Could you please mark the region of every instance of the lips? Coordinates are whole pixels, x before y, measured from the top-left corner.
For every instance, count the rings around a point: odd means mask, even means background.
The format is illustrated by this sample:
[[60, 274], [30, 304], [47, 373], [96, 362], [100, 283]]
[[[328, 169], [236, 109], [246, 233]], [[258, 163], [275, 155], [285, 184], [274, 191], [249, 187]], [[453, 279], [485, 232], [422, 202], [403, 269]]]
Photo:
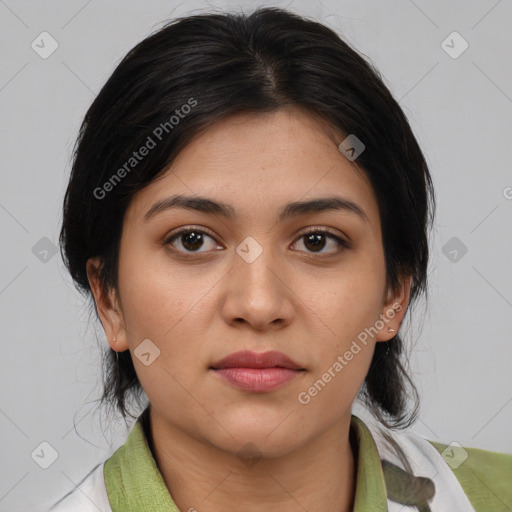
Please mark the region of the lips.
[[272, 351], [263, 353], [259, 353], [247, 351], [233, 353], [213, 364], [210, 369], [225, 382], [243, 391], [260, 393], [272, 391], [282, 386], [289, 381], [295, 379], [305, 371], [300, 365], [281, 352]]
[[283, 353], [275, 351], [270, 351], [263, 353], [259, 353], [248, 351], [242, 351], [233, 353], [215, 363], [210, 367], [215, 370], [230, 368], [252, 368], [256, 369], [273, 368], [283, 368], [301, 371], [305, 370], [301, 366]]

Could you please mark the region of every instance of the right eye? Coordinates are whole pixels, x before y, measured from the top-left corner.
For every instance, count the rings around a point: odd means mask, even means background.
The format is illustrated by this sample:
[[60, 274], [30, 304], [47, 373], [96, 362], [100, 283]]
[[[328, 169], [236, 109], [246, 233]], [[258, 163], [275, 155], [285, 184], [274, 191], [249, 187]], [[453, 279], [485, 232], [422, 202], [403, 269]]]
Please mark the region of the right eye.
[[[213, 236], [212, 236], [202, 229], [192, 227], [188, 227], [172, 234], [165, 241], [165, 245], [170, 245], [179, 252], [192, 255], [196, 253], [201, 254], [209, 251], [198, 251], [204, 244], [206, 239], [214, 240]], [[175, 246], [181, 244], [181, 248]]]

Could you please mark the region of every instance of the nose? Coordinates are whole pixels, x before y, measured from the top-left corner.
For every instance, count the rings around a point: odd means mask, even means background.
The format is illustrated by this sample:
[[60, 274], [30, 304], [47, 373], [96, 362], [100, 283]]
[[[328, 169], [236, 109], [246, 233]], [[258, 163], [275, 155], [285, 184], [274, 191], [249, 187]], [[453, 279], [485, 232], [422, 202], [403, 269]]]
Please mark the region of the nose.
[[266, 248], [249, 240], [240, 244], [235, 255], [232, 267], [225, 285], [222, 313], [225, 322], [233, 326], [246, 324], [259, 331], [280, 329], [291, 323], [295, 310], [293, 300], [294, 294], [290, 276], [274, 256], [271, 248]]

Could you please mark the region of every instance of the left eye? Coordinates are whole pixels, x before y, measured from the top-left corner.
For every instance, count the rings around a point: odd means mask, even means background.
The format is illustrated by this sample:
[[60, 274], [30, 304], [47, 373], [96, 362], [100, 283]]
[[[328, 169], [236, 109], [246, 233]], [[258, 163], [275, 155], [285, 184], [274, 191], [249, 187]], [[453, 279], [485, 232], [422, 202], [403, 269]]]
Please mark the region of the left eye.
[[[317, 229], [319, 228], [301, 234], [298, 240], [304, 239], [303, 245], [311, 247], [314, 249], [308, 252], [324, 254], [320, 252], [326, 245], [326, 238], [334, 242], [335, 247], [333, 252], [337, 252], [341, 250], [349, 248], [349, 244], [345, 240], [325, 229]], [[329, 253], [330, 251], [325, 251]]]
[[[318, 228], [301, 234], [293, 245], [295, 246], [299, 241], [304, 240], [303, 244], [307, 248], [309, 253], [317, 253], [322, 254], [327, 251], [321, 252], [327, 245], [326, 238], [335, 243], [334, 252], [344, 249], [348, 249], [349, 245], [345, 240], [327, 230]], [[191, 228], [187, 228], [180, 231], [169, 237], [164, 243], [169, 244], [176, 248], [175, 241], [179, 242], [185, 253], [197, 253], [204, 243], [205, 237], [215, 242], [214, 238], [203, 230]], [[209, 251], [200, 251], [204, 253]], [[178, 248], [182, 253], [182, 250]]]

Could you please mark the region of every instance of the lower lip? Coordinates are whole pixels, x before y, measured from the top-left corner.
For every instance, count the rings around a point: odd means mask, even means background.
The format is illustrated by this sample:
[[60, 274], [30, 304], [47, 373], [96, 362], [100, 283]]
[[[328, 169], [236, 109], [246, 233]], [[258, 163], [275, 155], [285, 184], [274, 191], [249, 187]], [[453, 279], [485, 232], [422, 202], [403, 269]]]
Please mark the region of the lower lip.
[[227, 368], [214, 370], [219, 375], [233, 385], [244, 390], [255, 392], [267, 392], [278, 388], [297, 376], [303, 372], [296, 370], [278, 367], [257, 369], [255, 368], [244, 368], [239, 367], [235, 368]]

